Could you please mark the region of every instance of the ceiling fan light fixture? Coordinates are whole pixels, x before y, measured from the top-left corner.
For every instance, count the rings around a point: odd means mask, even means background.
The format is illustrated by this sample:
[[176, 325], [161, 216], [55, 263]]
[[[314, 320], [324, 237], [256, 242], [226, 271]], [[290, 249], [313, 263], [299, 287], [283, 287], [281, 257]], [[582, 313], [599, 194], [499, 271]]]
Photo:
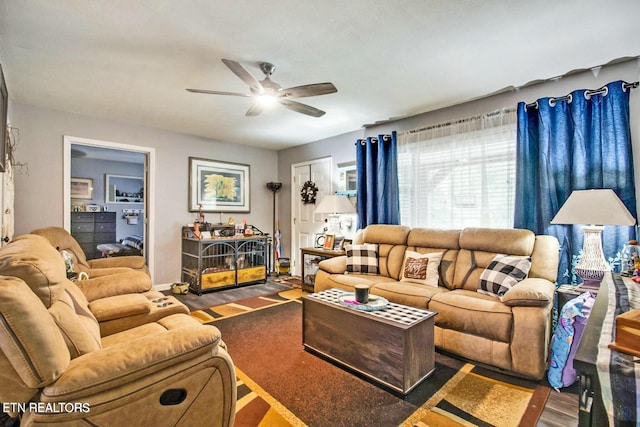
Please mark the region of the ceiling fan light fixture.
[[267, 107], [274, 105], [277, 101], [277, 97], [275, 95], [269, 94], [262, 94], [256, 96], [257, 102], [261, 104], [262, 106]]
[[219, 95], [227, 95], [253, 98], [254, 102], [245, 115], [250, 116], [256, 116], [260, 114], [266, 109], [277, 103], [292, 111], [314, 117], [321, 117], [326, 113], [314, 107], [292, 100], [294, 98], [308, 97], [336, 93], [336, 88], [331, 82], [308, 84], [284, 89], [269, 78], [275, 69], [274, 65], [270, 63], [259, 63], [260, 67], [266, 77], [260, 82], [237, 61], [222, 59], [223, 63], [238, 77], [249, 86], [249, 93], [242, 93], [195, 89], [186, 89], [190, 92]]

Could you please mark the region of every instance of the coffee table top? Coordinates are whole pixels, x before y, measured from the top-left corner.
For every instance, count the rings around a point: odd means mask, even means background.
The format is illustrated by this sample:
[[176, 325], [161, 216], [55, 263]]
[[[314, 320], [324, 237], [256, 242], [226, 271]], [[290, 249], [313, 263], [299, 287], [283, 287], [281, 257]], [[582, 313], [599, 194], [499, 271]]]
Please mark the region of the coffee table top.
[[417, 308], [391, 302], [385, 309], [374, 311], [362, 311], [346, 307], [339, 302], [338, 296], [348, 291], [336, 288], [330, 289], [308, 295], [304, 297], [310, 299], [323, 302], [331, 305], [362, 314], [409, 326], [428, 318], [436, 315], [438, 313], [431, 311]]

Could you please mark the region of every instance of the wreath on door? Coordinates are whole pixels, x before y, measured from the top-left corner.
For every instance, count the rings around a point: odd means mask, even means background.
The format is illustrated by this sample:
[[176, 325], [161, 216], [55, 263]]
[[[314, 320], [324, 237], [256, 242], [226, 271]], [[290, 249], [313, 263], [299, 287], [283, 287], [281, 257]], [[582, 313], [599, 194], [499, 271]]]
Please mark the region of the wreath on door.
[[318, 189], [314, 182], [309, 180], [304, 183], [300, 192], [301, 198], [303, 204], [315, 204], [317, 195]]

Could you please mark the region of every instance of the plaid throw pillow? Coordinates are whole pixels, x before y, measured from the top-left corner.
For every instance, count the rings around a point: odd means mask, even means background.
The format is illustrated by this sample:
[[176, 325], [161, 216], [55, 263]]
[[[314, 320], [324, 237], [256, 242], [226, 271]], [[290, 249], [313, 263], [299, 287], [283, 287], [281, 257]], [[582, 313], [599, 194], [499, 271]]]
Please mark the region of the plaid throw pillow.
[[530, 257], [512, 256], [497, 254], [483, 272], [479, 281], [477, 292], [484, 294], [501, 297], [512, 287], [527, 276], [531, 265]]
[[352, 244], [345, 247], [347, 259], [346, 273], [350, 273], [369, 274], [376, 275], [379, 273], [378, 262], [378, 244], [368, 244], [356, 245]]

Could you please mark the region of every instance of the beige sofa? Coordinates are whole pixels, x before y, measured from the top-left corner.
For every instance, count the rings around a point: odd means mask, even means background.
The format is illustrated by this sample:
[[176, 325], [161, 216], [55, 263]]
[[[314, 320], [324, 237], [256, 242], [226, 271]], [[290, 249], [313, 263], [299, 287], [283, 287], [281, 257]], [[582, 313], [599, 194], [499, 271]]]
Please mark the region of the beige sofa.
[[[11, 403], [3, 408], [12, 417], [19, 417], [21, 426], [40, 425], [82, 426], [93, 425], [208, 425], [231, 426], [235, 420], [236, 382], [233, 364], [222, 343], [220, 331], [213, 326], [201, 324], [187, 314], [166, 312], [160, 317], [146, 316], [143, 323], [124, 321], [119, 324], [119, 331], [106, 335], [102, 333], [92, 305], [87, 299], [80, 288], [66, 278], [65, 264], [58, 252], [42, 236], [22, 235], [0, 249], [0, 402]], [[122, 306], [112, 301], [111, 310], [114, 314], [125, 309], [127, 300], [120, 300]], [[135, 294], [139, 302], [148, 302], [143, 295]]]
[[[435, 326], [435, 348], [520, 376], [541, 380], [544, 376], [551, 333], [552, 311], [558, 263], [559, 243], [553, 236], [535, 236], [530, 230], [469, 228], [462, 230], [443, 230], [416, 228], [394, 225], [371, 225], [357, 233], [353, 244], [377, 244], [379, 271], [378, 275], [346, 273], [348, 257], [342, 256], [321, 261], [315, 281], [315, 292], [337, 287], [352, 292], [355, 285], [361, 283], [370, 285], [372, 294], [382, 296], [389, 301], [436, 311]], [[527, 276], [500, 297], [478, 293], [478, 285], [481, 275], [497, 254], [531, 257], [531, 266]], [[414, 251], [421, 254], [442, 253], [437, 287], [401, 281], [405, 251]]]

